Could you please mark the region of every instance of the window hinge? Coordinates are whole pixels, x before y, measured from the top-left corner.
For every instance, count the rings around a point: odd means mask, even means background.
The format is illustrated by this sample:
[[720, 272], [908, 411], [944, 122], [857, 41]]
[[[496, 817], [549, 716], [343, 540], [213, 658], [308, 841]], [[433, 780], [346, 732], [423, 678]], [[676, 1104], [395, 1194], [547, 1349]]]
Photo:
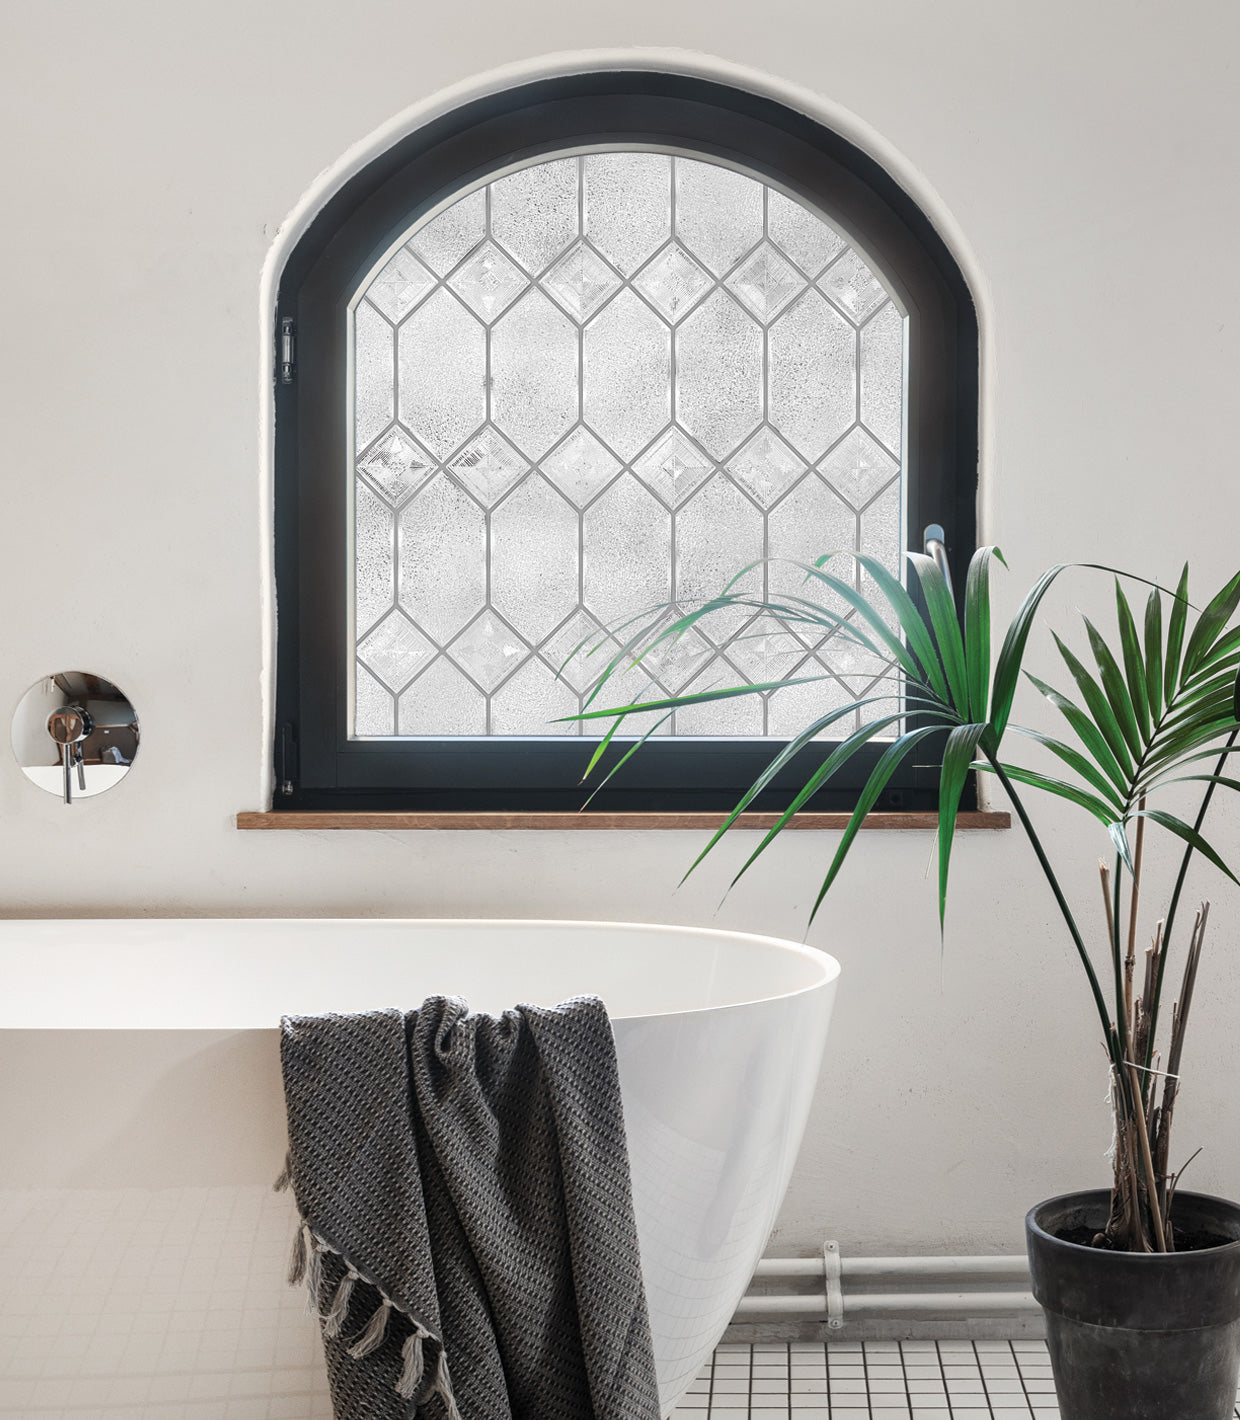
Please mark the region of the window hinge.
[[276, 768], [277, 792], [282, 796], [289, 796], [293, 794], [297, 769], [296, 762], [296, 745], [292, 723], [286, 722], [278, 725], [276, 747]]
[[294, 378], [296, 341], [295, 322], [291, 317], [283, 317], [280, 322], [280, 382], [285, 385], [291, 384]]

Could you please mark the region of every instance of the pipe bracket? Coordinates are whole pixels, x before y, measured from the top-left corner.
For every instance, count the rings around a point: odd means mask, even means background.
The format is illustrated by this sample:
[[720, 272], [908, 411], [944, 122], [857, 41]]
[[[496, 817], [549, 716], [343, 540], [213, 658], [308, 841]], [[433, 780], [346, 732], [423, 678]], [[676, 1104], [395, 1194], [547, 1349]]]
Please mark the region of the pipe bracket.
[[823, 1246], [823, 1260], [824, 1282], [828, 1328], [834, 1330], [842, 1329], [844, 1325], [844, 1302], [841, 1284], [842, 1261], [838, 1242], [834, 1240], [825, 1240]]

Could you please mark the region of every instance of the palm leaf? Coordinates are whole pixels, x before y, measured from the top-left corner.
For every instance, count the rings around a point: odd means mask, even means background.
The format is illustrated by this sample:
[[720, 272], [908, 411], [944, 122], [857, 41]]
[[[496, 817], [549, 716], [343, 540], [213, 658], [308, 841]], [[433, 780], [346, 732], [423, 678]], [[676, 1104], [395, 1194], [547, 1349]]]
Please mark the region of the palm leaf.
[[1125, 779], [1130, 779], [1134, 767], [1124, 737], [1103, 691], [1090, 673], [1055, 632], [1052, 636], [1080, 691], [1091, 718], [1122, 769]]
[[1052, 584], [1068, 564], [1058, 564], [1045, 572], [1028, 592], [1009, 626], [995, 666], [991, 699], [991, 721], [997, 740], [1001, 740], [1005, 731], [1019, 679], [1025, 649], [1038, 607]]
[[1137, 722], [1141, 742], [1148, 741], [1151, 731], [1151, 720], [1148, 699], [1146, 668], [1142, 657], [1140, 641], [1133, 614], [1118, 577], [1115, 581], [1117, 617], [1126, 680], [1132, 705]]
[[1162, 625], [1161, 596], [1156, 587], [1147, 600], [1144, 623], [1146, 681], [1148, 702], [1152, 719], [1156, 721], [1160, 718], [1163, 700]]
[[936, 725], [908, 731], [889, 746], [872, 772], [845, 829], [829, 869], [810, 913], [810, 923], [814, 920], [826, 894], [839, 872], [862, 824], [892, 775], [916, 744], [940, 730]]
[[1142, 747], [1142, 737], [1129, 691], [1111, 650], [1088, 618], [1084, 618], [1087, 634], [1099, 673], [1101, 684], [1121, 734], [1135, 759], [1139, 759]]
[[1024, 672], [1027, 678], [1052, 705], [1059, 709], [1095, 761], [1123, 796], [1127, 794], [1130, 777], [1124, 772], [1095, 723], [1074, 703], [1029, 672]]
[[[1125, 806], [1124, 797], [1118, 793], [1114, 785], [1096, 768], [1094, 764], [1078, 751], [1058, 740], [1041, 732], [1013, 724], [1010, 729], [1024, 735], [1047, 748], [1083, 778], [1104, 798], [1122, 813]], [[1006, 766], [1010, 772], [1012, 766]]]
[[965, 659], [969, 693], [968, 712], [974, 721], [983, 721], [987, 718], [990, 686], [990, 651], [991, 625], [989, 583], [989, 564], [992, 556], [1003, 559], [997, 548], [983, 547], [976, 551], [970, 561], [966, 582], [965, 605]]
[[1230, 879], [1240, 887], [1240, 881], [1210, 844], [1192, 827], [1177, 817], [1163, 810], [1148, 809], [1136, 811], [1135, 817], [1145, 816], [1170, 831], [1207, 859]]
[[940, 931], [944, 930], [946, 897], [950, 859], [961, 795], [978, 743], [991, 728], [986, 722], [959, 725], [950, 732], [944, 751], [940, 775], [938, 845]]
[[[1086, 809], [1104, 825], [1108, 825], [1115, 820], [1115, 806], [1077, 786], [1041, 773], [1004, 762], [1002, 766], [1005, 773], [1012, 779], [1074, 803]], [[989, 770], [990, 766], [979, 760], [974, 767]]]
[[1205, 657], [1240, 603], [1240, 573], [1237, 573], [1211, 600], [1199, 616], [1184, 652], [1183, 675], [1190, 676]]
[[935, 638], [950, 689], [950, 701], [961, 715], [968, 715], [969, 694], [964, 645], [954, 603], [941, 569], [933, 559], [923, 554], [910, 552], [907, 556], [917, 575], [926, 601]]
[[1189, 604], [1187, 594], [1189, 567], [1185, 562], [1174, 598], [1168, 624], [1168, 633], [1164, 661], [1164, 699], [1168, 702], [1172, 701], [1179, 678], [1180, 661]]

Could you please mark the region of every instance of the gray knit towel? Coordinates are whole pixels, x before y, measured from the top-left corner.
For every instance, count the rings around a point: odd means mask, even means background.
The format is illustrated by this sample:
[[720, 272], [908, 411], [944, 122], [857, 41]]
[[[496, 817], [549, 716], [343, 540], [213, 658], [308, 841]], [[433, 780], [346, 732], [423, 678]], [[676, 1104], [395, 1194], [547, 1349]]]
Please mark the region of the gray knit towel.
[[613, 1037], [604, 1005], [595, 997], [578, 997], [553, 1009], [522, 1005], [499, 1016], [471, 1015], [460, 998], [429, 997], [418, 1011], [291, 1017], [282, 1020], [282, 1059], [290, 1142], [288, 1172], [302, 1220], [289, 1281], [306, 1279], [312, 1309], [320, 1314], [336, 1420], [659, 1420], [658, 1395], [634, 1218]]

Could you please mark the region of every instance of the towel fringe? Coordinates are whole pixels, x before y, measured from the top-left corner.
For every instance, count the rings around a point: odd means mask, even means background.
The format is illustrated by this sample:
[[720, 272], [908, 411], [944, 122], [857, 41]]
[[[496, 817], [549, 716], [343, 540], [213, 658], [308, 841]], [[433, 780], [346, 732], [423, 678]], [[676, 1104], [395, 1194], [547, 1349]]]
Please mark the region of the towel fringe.
[[338, 1285], [329, 1310], [324, 1319], [324, 1337], [333, 1338], [339, 1335], [346, 1320], [352, 1293], [356, 1282], [360, 1280], [359, 1274], [350, 1266]]
[[288, 1285], [293, 1286], [301, 1282], [305, 1276], [308, 1261], [310, 1229], [303, 1221], [297, 1229], [292, 1248], [287, 1275]]
[[396, 1393], [406, 1399], [413, 1398], [422, 1379], [424, 1368], [424, 1341], [430, 1338], [430, 1334], [416, 1320], [413, 1324], [413, 1330], [402, 1346], [403, 1367], [395, 1386]]
[[272, 1185], [273, 1192], [279, 1193], [285, 1191], [291, 1186], [292, 1178], [292, 1157], [291, 1150], [286, 1153], [284, 1164], [280, 1174]]
[[355, 1359], [362, 1359], [377, 1349], [382, 1343], [386, 1335], [389, 1316], [394, 1304], [384, 1296], [379, 1306], [372, 1315], [365, 1329], [348, 1349], [348, 1354]]
[[321, 1316], [320, 1300], [323, 1280], [323, 1256], [326, 1246], [322, 1241], [311, 1234], [311, 1244], [305, 1274], [305, 1281], [307, 1292], [305, 1310], [307, 1316]]
[[462, 1420], [454, 1395], [445, 1352], [441, 1344], [438, 1353], [435, 1375], [433, 1381], [419, 1401], [419, 1408], [437, 1393], [443, 1401], [445, 1408], [445, 1420]]

